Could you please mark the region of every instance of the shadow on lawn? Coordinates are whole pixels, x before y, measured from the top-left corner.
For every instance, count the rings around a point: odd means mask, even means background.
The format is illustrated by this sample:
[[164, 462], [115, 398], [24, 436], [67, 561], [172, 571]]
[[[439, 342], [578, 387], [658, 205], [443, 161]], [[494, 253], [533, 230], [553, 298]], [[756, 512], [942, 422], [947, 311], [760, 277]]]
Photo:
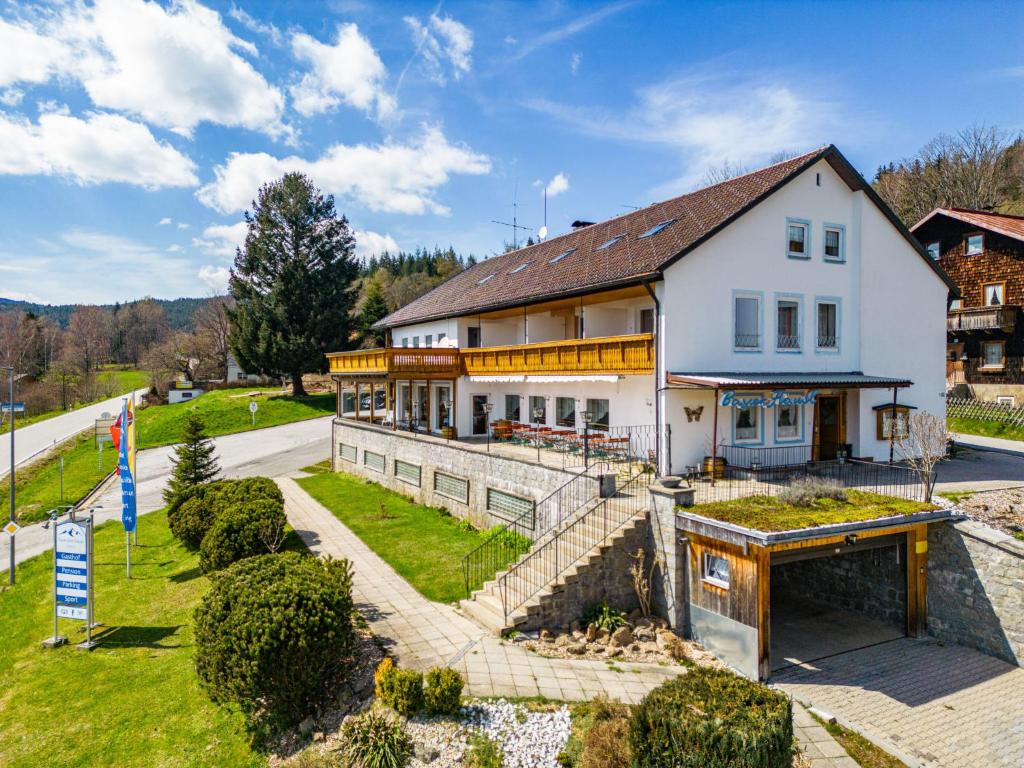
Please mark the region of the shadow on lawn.
[[182, 625], [175, 625], [171, 626], [114, 626], [102, 634], [102, 642], [104, 646], [115, 648], [135, 648], [174, 649], [182, 647], [180, 643], [168, 643], [163, 641], [176, 636]]
[[178, 583], [183, 583], [199, 577], [202, 573], [199, 567], [195, 566], [181, 572], [173, 574], [168, 577], [171, 582]]

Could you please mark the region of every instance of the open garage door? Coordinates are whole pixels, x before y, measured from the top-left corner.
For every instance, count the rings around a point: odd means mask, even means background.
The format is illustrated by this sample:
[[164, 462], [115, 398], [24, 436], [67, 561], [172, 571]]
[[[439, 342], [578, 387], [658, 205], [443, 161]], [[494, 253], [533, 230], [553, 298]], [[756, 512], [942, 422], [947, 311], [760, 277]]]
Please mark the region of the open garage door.
[[906, 636], [907, 616], [906, 537], [901, 534], [858, 540], [854, 537], [843, 544], [772, 553], [770, 582], [771, 668], [773, 672], [797, 664], [806, 663]]

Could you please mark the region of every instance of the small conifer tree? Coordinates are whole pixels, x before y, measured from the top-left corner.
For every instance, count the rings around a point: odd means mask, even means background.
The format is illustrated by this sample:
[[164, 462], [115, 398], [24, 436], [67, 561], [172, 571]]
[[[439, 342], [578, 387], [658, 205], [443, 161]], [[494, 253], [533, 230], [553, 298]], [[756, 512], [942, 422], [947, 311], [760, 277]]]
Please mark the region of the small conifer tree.
[[217, 480], [220, 470], [213, 443], [205, 434], [205, 425], [201, 416], [194, 411], [188, 411], [184, 427], [183, 443], [175, 449], [175, 456], [171, 459], [173, 468], [170, 480], [163, 493], [164, 499], [169, 504], [198, 485]]

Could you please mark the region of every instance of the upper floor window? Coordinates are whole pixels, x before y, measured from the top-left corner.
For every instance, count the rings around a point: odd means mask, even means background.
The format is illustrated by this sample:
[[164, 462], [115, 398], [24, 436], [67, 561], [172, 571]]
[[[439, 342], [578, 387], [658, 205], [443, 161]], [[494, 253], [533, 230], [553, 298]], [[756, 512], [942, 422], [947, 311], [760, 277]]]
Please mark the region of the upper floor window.
[[985, 306], [1000, 306], [1005, 303], [1004, 299], [1005, 283], [993, 283], [983, 285], [983, 302]]
[[408, 347], [409, 345], [409, 338], [405, 336], [402, 340], [402, 347]]
[[824, 258], [827, 260], [840, 262], [845, 260], [845, 227], [841, 225], [826, 224], [824, 227]]
[[1005, 363], [1005, 341], [990, 341], [982, 344], [982, 368], [1003, 368]]
[[795, 258], [810, 258], [810, 248], [809, 244], [810, 236], [810, 221], [795, 219], [787, 219], [787, 256]]
[[834, 301], [819, 301], [817, 305], [817, 332], [816, 347], [820, 350], [838, 350], [838, 303]]
[[953, 299], [950, 303], [950, 310], [958, 310], [962, 309], [963, 304], [962, 303], [962, 299]]
[[927, 251], [930, 258], [934, 260], [938, 260], [941, 255], [941, 243], [937, 241], [929, 243], [926, 247]]
[[658, 233], [663, 230], [674, 222], [674, 218], [669, 220], [663, 221], [653, 226], [638, 236], [638, 239], [642, 239], [650, 237]]
[[760, 349], [760, 321], [761, 317], [760, 296], [756, 294], [739, 294], [734, 297], [734, 346], [736, 350], [751, 351]]
[[416, 348], [420, 347], [419, 346], [420, 337], [418, 336], [413, 336], [412, 339], [412, 346]]
[[469, 326], [468, 331], [467, 346], [471, 348], [477, 348], [481, 346], [481, 330], [479, 326]]
[[800, 332], [799, 301], [795, 299], [779, 299], [776, 303], [777, 325], [777, 336], [776, 349], [784, 351], [800, 351]]
[[654, 333], [654, 309], [648, 308], [646, 309], [641, 309], [639, 315], [639, 333]]
[[425, 336], [425, 341], [424, 346], [428, 348], [432, 347], [433, 337], [433, 336], [429, 334]]
[[984, 234], [974, 234], [972, 235], [968, 235], [965, 239], [965, 251], [968, 256], [982, 254], [984, 249]]

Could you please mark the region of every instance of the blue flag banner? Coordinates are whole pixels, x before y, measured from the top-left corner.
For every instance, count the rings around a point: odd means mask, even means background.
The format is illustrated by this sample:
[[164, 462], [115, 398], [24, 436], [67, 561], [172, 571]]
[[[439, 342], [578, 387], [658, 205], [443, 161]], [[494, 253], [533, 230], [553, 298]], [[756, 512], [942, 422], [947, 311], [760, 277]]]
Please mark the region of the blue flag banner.
[[[136, 509], [135, 484], [129, 457], [129, 441], [127, 437], [127, 431], [126, 426], [122, 428], [119, 452], [119, 471], [122, 493], [122, 512], [121, 519], [126, 533], [130, 533], [135, 530], [137, 518]], [[127, 400], [123, 404], [121, 420], [122, 425], [126, 425], [130, 422], [127, 407]]]

